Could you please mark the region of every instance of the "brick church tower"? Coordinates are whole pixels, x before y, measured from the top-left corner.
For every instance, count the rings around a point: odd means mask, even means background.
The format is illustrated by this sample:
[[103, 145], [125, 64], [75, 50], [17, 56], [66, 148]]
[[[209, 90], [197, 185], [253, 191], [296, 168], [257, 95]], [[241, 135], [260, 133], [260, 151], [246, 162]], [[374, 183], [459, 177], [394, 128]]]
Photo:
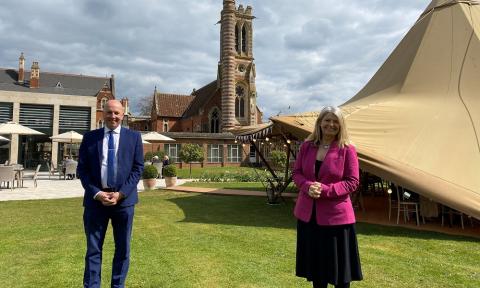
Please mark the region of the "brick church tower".
[[220, 49], [220, 59], [218, 67], [218, 85], [220, 86], [221, 94], [222, 126], [223, 131], [238, 125], [253, 125], [257, 123], [256, 93], [255, 80], [255, 67], [253, 55], [253, 30], [252, 21], [255, 17], [252, 14], [252, 8], [248, 5], [245, 10], [241, 4], [237, 9], [234, 0], [224, 0], [221, 14]]

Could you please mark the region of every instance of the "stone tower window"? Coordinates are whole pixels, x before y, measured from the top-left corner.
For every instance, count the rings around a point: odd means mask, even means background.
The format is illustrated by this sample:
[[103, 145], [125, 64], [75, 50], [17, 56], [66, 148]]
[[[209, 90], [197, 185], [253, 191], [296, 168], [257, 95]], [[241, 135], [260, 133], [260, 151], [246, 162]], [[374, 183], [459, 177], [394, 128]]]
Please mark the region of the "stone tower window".
[[245, 26], [243, 26], [242, 29], [242, 52], [247, 52], [247, 32]]
[[237, 118], [240, 117], [245, 117], [245, 88], [239, 85], [236, 88], [235, 107], [235, 115]]
[[237, 53], [241, 52], [240, 51], [240, 43], [239, 41], [240, 29], [238, 25], [238, 23], [235, 28], [235, 48]]

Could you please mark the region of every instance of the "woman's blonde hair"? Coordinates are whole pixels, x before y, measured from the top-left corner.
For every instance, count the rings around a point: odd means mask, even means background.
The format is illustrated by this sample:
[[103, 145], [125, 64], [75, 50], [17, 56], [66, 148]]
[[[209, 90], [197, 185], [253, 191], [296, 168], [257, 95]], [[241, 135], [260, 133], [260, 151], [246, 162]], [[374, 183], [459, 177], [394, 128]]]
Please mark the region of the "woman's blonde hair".
[[322, 136], [323, 138], [322, 131], [320, 125], [322, 120], [327, 114], [331, 113], [337, 117], [339, 122], [340, 128], [339, 126], [339, 131], [335, 138], [339, 147], [342, 148], [351, 144], [349, 138], [347, 131], [346, 124], [343, 115], [341, 111], [338, 107], [330, 106], [325, 106], [321, 111], [316, 121], [313, 133], [308, 136], [306, 140], [311, 141], [317, 146], [321, 145]]

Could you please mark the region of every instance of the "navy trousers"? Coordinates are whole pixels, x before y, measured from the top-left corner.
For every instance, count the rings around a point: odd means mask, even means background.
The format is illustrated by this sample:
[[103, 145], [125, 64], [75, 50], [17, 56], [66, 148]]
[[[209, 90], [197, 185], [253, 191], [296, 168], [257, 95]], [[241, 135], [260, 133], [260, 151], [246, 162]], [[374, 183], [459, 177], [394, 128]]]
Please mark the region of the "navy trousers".
[[85, 288], [101, 288], [101, 282], [102, 249], [109, 221], [111, 220], [115, 245], [115, 249], [112, 270], [111, 287], [119, 288], [125, 286], [125, 282], [129, 266], [130, 244], [133, 222], [134, 210], [134, 206], [125, 207], [114, 206], [110, 207], [90, 208], [85, 207], [83, 217], [87, 243], [87, 249], [85, 259], [85, 267], [83, 283]]

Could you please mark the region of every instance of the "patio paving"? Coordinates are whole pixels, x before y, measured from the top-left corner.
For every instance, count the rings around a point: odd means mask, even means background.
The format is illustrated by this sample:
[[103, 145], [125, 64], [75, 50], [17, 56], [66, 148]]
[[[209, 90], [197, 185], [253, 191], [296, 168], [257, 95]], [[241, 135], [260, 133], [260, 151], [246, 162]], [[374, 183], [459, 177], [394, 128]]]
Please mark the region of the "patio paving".
[[[49, 179], [47, 172], [40, 172], [36, 189], [34, 186], [33, 180], [29, 179], [25, 179], [22, 187], [12, 189], [2, 188], [0, 190], [0, 201], [21, 200], [52, 199], [66, 198], [83, 197], [84, 191], [79, 179], [67, 180], [59, 179], [57, 175]], [[164, 179], [157, 179], [157, 184], [156, 188], [166, 188]], [[139, 181], [138, 188], [139, 192], [144, 191], [142, 181]], [[29, 175], [33, 175], [33, 171], [25, 171], [25, 178], [29, 178]], [[179, 178], [177, 182], [179, 186], [187, 181]]]

